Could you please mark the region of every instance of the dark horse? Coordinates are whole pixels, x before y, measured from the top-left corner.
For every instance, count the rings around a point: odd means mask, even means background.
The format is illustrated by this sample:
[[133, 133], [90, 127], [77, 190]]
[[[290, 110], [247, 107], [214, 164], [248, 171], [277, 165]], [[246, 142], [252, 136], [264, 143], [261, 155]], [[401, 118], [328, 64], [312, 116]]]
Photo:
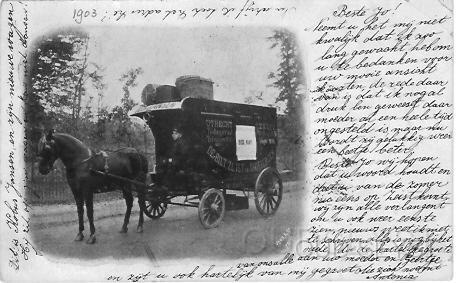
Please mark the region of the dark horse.
[[[108, 155], [103, 152], [95, 154], [92, 150], [77, 139], [67, 134], [55, 133], [51, 130], [47, 135], [43, 135], [38, 145], [39, 170], [41, 174], [48, 174], [51, 170], [56, 160], [60, 158], [66, 168], [66, 172], [67, 180], [76, 201], [79, 224], [79, 231], [74, 241], [81, 241], [84, 237], [83, 233], [84, 227], [84, 202], [86, 205], [87, 215], [90, 227], [90, 236], [86, 243], [90, 244], [95, 243], [95, 228], [93, 218], [93, 194], [98, 190], [113, 191], [116, 187], [122, 189], [123, 195], [125, 199], [127, 207], [122, 228], [120, 232], [126, 233], [133, 204], [133, 197], [132, 192], [128, 186], [134, 186], [124, 181], [119, 181], [100, 175], [94, 174], [92, 170], [105, 172], [141, 182], [145, 181], [148, 168], [147, 159], [134, 148], [124, 148]], [[143, 212], [140, 204], [140, 213], [137, 232], [142, 232], [143, 220]], [[138, 202], [142, 202], [142, 195], [138, 193]]]

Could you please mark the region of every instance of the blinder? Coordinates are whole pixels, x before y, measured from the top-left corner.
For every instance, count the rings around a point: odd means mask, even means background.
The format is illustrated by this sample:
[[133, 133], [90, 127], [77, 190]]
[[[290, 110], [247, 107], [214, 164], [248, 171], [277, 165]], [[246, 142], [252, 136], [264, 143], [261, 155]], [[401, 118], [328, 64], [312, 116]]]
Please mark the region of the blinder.
[[45, 157], [46, 153], [55, 153], [55, 142], [53, 139], [49, 140], [48, 141], [47, 137], [43, 136], [40, 140], [38, 146], [38, 153], [37, 155], [41, 157]]
[[53, 165], [57, 158], [57, 154], [56, 150], [55, 141], [53, 135], [54, 131], [52, 129], [47, 135], [43, 135], [41, 139], [39, 140], [38, 145], [38, 150], [37, 155], [40, 172], [47, 173], [52, 169]]

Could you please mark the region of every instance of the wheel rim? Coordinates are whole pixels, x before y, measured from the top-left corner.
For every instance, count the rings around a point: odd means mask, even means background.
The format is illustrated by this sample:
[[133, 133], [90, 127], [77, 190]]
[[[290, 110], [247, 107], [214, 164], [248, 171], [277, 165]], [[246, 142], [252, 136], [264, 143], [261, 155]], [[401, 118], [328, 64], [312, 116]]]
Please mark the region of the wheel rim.
[[276, 212], [279, 207], [280, 203], [282, 199], [282, 182], [277, 173], [272, 170], [266, 170], [261, 173], [256, 183], [255, 192], [255, 202], [257, 209], [261, 215], [266, 216], [271, 216]]
[[223, 218], [225, 211], [225, 200], [222, 193], [218, 190], [214, 189], [210, 189], [204, 194], [200, 202], [199, 207], [199, 217], [202, 224], [205, 228], [213, 228], [217, 226]]

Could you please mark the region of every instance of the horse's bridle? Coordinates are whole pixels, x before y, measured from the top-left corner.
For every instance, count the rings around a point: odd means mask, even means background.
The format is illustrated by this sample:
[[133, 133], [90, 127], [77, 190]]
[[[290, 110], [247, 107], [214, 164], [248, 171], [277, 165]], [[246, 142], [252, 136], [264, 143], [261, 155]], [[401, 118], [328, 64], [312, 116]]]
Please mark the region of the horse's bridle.
[[[55, 141], [53, 137], [48, 138], [47, 136], [43, 136], [40, 140], [39, 145], [38, 152], [37, 156], [43, 158], [43, 153], [46, 151], [50, 152], [53, 157], [57, 156], [58, 155], [57, 150], [55, 146]], [[88, 153], [89, 157], [74, 165], [78, 166], [87, 162], [91, 160], [94, 156], [91, 149], [89, 147], [88, 149]]]
[[44, 136], [40, 139], [39, 144], [38, 152], [37, 156], [42, 157], [44, 157], [43, 154], [45, 151], [49, 151], [54, 155], [56, 155], [55, 142], [53, 139], [47, 140], [49, 139], [45, 136]]

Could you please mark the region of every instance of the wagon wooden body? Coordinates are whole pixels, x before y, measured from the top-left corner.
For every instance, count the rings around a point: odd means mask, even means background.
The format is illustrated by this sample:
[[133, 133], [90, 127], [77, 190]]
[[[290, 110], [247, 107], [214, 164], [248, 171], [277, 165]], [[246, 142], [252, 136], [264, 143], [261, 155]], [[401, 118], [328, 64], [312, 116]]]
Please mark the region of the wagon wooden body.
[[[280, 175], [276, 169], [277, 117], [275, 108], [250, 105], [187, 97], [179, 101], [160, 103], [138, 107], [131, 115], [141, 118], [148, 124], [154, 136], [155, 144], [155, 165], [147, 184], [134, 184], [138, 192], [145, 195], [145, 202], [141, 205], [147, 216], [157, 218], [163, 216], [169, 204], [197, 207], [202, 225], [206, 228], [216, 227], [224, 216], [226, 210], [248, 209], [249, 205], [248, 198], [249, 193], [253, 192], [256, 207], [260, 214], [266, 217], [273, 215], [278, 209], [282, 199], [283, 187]], [[171, 135], [173, 129], [176, 125], [180, 126], [183, 137], [188, 145], [186, 155], [186, 168], [176, 176], [170, 175], [169, 156], [173, 142]], [[169, 177], [181, 180], [181, 182], [169, 182]], [[177, 202], [178, 196], [185, 201]]]

